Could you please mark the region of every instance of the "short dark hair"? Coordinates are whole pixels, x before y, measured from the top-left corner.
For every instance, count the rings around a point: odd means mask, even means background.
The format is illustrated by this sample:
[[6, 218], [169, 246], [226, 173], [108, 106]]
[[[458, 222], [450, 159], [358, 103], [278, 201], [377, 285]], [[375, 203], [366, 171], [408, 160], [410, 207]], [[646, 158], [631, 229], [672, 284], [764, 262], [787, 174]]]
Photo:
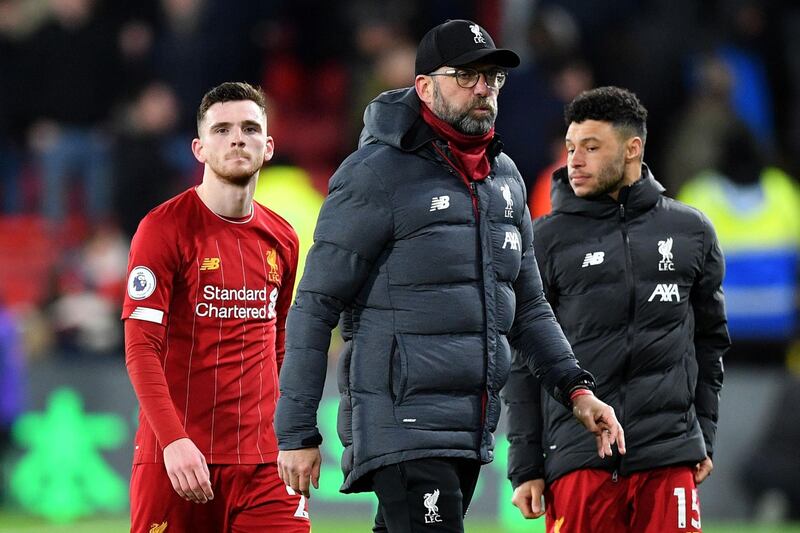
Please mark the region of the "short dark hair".
[[266, 117], [266, 98], [264, 93], [260, 87], [253, 86], [245, 82], [225, 82], [208, 91], [203, 97], [197, 112], [197, 122], [198, 132], [200, 129], [200, 125], [208, 110], [212, 105], [222, 102], [249, 100], [257, 104]]
[[635, 94], [627, 89], [611, 86], [606, 86], [582, 92], [571, 102], [565, 107], [564, 116], [567, 127], [573, 122], [578, 123], [590, 120], [609, 122], [616, 128], [626, 130], [633, 136], [639, 136], [645, 142], [647, 133], [646, 119], [648, 114], [646, 109]]

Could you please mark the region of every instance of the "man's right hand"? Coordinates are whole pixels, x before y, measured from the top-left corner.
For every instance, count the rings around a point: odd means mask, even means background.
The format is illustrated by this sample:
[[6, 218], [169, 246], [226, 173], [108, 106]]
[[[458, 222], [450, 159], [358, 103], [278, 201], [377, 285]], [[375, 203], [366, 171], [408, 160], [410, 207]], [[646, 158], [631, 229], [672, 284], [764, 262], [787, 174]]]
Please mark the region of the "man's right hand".
[[545, 479], [533, 479], [523, 483], [515, 489], [512, 498], [512, 504], [519, 508], [523, 516], [527, 519], [533, 519], [538, 518], [545, 513], [542, 497], [545, 487]]
[[309, 498], [310, 496], [310, 484], [319, 489], [319, 482], [321, 463], [321, 455], [318, 447], [309, 448], [293, 450], [279, 451], [277, 462], [279, 476], [287, 486]]
[[164, 448], [163, 454], [165, 467], [174, 489], [180, 496], [189, 501], [196, 503], [205, 503], [214, 497], [210, 481], [210, 473], [204, 456], [190, 438], [181, 438], [171, 443]]
[[598, 453], [599, 457], [613, 456], [611, 446], [616, 443], [618, 450], [622, 456], [626, 453], [624, 430], [615, 415], [614, 409], [597, 398], [592, 394], [585, 394], [573, 398], [573, 415], [591, 432], [595, 435]]

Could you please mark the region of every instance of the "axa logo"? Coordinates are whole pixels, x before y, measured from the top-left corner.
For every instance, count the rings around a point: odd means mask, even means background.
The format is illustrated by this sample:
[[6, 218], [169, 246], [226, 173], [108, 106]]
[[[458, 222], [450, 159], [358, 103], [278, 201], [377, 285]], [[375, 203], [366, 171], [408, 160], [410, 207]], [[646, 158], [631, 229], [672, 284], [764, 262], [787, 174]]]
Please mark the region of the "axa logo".
[[504, 212], [504, 216], [507, 218], [513, 218], [513, 199], [509, 184], [506, 184], [500, 187], [503, 197], [506, 202], [506, 206]]
[[277, 251], [273, 248], [269, 248], [266, 253], [266, 261], [270, 268], [268, 275], [268, 280], [276, 283], [280, 281], [280, 277], [278, 267], [278, 258]]
[[599, 251], [597, 252], [590, 252], [585, 255], [582, 265], [582, 268], [585, 268], [589, 266], [595, 266], [603, 263], [604, 259], [604, 252]]
[[438, 196], [432, 197], [430, 209], [429, 211], [432, 212], [438, 210], [442, 210], [446, 209], [450, 207], [450, 199], [448, 195], [444, 195], [442, 196]]
[[149, 533], [163, 533], [166, 531], [167, 527], [167, 521], [165, 521], [160, 524], [156, 523], [152, 523], [149, 530]]
[[677, 284], [657, 284], [647, 302], [652, 302], [656, 297], [660, 297], [660, 302], [672, 302], [674, 297], [675, 301], [680, 302], [680, 297]]
[[469, 26], [470, 31], [474, 34], [473, 40], [475, 44], [486, 44], [485, 38], [483, 36], [480, 26], [476, 24], [473, 24]]
[[426, 524], [437, 523], [443, 522], [438, 512], [437, 502], [440, 494], [440, 489], [436, 489], [431, 493], [426, 493], [423, 499], [423, 503], [427, 510], [427, 512], [424, 518]]
[[208, 257], [203, 259], [200, 268], [201, 271], [205, 271], [216, 270], [220, 268], [220, 257]]
[[672, 262], [673, 256], [672, 250], [673, 242], [673, 237], [666, 238], [668, 239], [658, 241], [658, 250], [662, 257], [661, 261], [659, 261], [659, 271], [674, 271], [675, 269], [673, 261]]
[[511, 231], [505, 231], [505, 237], [504, 242], [501, 249], [505, 249], [509, 245], [511, 250], [520, 250], [521, 248], [519, 234], [515, 232]]

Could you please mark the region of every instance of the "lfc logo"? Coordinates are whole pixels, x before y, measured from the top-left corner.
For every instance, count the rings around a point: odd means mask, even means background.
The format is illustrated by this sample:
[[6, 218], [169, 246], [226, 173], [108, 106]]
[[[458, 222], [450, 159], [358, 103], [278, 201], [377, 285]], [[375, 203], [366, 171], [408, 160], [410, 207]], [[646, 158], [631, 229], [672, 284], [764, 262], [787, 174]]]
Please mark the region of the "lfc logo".
[[149, 533], [163, 533], [166, 531], [167, 525], [167, 521], [165, 521], [160, 524], [156, 523], [151, 524], [149, 531]]
[[474, 36], [473, 39], [475, 44], [487, 44], [482, 34], [480, 26], [473, 24], [468, 27]]
[[675, 269], [672, 250], [673, 242], [673, 238], [671, 236], [665, 240], [658, 241], [658, 250], [662, 257], [661, 261], [659, 261], [659, 271], [674, 271]]
[[505, 218], [513, 218], [513, 197], [509, 186], [510, 185], [506, 184], [500, 187], [503, 197], [506, 202], [506, 206], [504, 212]]
[[423, 503], [428, 512], [424, 516], [425, 524], [438, 523], [443, 522], [438, 511], [437, 503], [440, 493], [439, 489], [435, 489], [433, 493], [425, 493]]
[[268, 275], [268, 280], [272, 282], [280, 282], [280, 276], [278, 268], [278, 259], [277, 252], [274, 248], [270, 248], [266, 253], [266, 261], [270, 268]]

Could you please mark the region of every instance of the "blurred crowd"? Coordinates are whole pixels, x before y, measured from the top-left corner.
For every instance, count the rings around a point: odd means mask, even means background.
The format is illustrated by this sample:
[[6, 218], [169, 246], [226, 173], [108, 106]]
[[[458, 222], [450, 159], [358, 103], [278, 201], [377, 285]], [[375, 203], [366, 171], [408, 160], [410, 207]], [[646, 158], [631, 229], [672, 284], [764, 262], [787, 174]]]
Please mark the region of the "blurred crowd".
[[[481, 21], [503, 45], [516, 49], [524, 59], [501, 93], [497, 130], [528, 183], [534, 217], [549, 211], [549, 174], [564, 162], [562, 106], [585, 88], [608, 84], [626, 86], [638, 94], [650, 111], [646, 160], [669, 193], [701, 207], [714, 220], [729, 258], [728, 298], [737, 347], [732, 357], [745, 359], [758, 347], [757, 362], [783, 362], [796, 332], [797, 251], [800, 246], [800, 201], [795, 176], [800, 175], [800, 31], [800, 8], [779, 2], [747, 0], [692, 1], [502, 0], [475, 2], [449, 0], [407, 1], [223, 0], [0, 0], [0, 231], [0, 251], [4, 257], [0, 279], [0, 304], [14, 313], [25, 357], [121, 355], [121, 334], [117, 318], [123, 289], [127, 246], [139, 220], [153, 206], [198, 181], [200, 168], [188, 148], [195, 131], [195, 110], [204, 91], [225, 80], [244, 80], [262, 85], [269, 96], [269, 130], [276, 140], [277, 163], [302, 169], [323, 195], [329, 174], [357, 142], [364, 106], [381, 91], [412, 84], [416, 41], [426, 29], [450, 17]], [[770, 296], [754, 306], [754, 295]]]
[[[224, 80], [242, 80], [261, 85], [268, 96], [269, 133], [276, 139], [276, 164], [301, 169], [323, 196], [332, 170], [356, 145], [364, 106], [382, 90], [412, 85], [416, 43], [427, 29], [449, 18], [469, 18], [483, 24], [501, 45], [518, 50], [523, 60], [501, 92], [497, 130], [529, 186], [531, 212], [537, 217], [549, 211], [549, 174], [564, 162], [562, 106], [583, 90], [598, 85], [619, 85], [635, 91], [650, 111], [646, 160], [669, 194], [701, 208], [714, 222], [729, 263], [726, 288], [734, 346], [730, 361], [784, 365], [800, 370], [797, 318], [800, 245], [800, 191], [800, 5], [774, 0], [403, 0], [326, 2], [313, 0], [0, 0], [0, 351], [2, 378], [10, 382], [27, 359], [122, 357], [120, 310], [129, 242], [140, 218], [151, 208], [199, 180], [200, 168], [188, 149], [195, 132], [195, 111], [204, 92]], [[6, 426], [19, 404], [11, 395], [0, 403], [0, 426]]]

